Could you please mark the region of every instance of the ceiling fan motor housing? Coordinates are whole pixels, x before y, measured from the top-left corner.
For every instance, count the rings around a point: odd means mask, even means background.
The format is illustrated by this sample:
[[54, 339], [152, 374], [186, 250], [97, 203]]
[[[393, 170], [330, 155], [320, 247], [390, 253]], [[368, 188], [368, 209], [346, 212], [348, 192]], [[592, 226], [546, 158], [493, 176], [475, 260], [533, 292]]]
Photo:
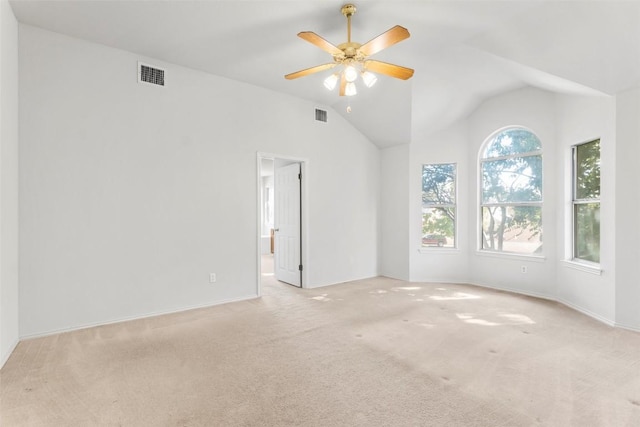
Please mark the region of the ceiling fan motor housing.
[[343, 43], [337, 46], [341, 50], [343, 54], [334, 55], [334, 59], [338, 62], [342, 62], [345, 59], [353, 59], [357, 61], [364, 60], [365, 56], [359, 53], [358, 49], [361, 47], [361, 43], [350, 42], [346, 42], [348, 43]]
[[342, 14], [346, 17], [348, 17], [356, 13], [356, 9], [355, 5], [351, 4], [346, 4], [342, 6], [341, 10]]

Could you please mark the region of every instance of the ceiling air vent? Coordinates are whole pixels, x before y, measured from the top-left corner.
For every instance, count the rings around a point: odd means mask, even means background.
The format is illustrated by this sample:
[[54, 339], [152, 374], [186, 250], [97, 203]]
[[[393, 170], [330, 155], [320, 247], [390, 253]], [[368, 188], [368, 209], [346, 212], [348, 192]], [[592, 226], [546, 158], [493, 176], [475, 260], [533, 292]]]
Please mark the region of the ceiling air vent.
[[165, 86], [165, 70], [145, 64], [138, 62], [138, 82], [148, 83], [160, 86]]
[[319, 109], [315, 109], [315, 120], [318, 121], [327, 123], [327, 111]]

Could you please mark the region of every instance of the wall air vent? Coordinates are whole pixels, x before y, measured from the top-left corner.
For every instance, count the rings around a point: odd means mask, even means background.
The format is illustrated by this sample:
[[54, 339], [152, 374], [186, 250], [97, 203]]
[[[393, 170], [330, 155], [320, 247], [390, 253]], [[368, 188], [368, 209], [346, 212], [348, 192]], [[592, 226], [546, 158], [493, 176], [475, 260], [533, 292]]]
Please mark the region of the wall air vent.
[[138, 82], [152, 84], [160, 86], [165, 86], [165, 70], [145, 64], [138, 62]]
[[327, 111], [319, 109], [315, 109], [315, 120], [318, 121], [327, 123]]

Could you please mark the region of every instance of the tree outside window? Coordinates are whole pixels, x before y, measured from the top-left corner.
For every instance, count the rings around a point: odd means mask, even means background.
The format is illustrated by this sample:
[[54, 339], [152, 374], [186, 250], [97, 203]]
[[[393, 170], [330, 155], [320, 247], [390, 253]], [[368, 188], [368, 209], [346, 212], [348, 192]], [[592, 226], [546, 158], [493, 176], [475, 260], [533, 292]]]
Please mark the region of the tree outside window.
[[482, 226], [481, 243], [481, 250], [527, 254], [542, 253], [542, 157], [540, 140], [529, 130], [517, 127], [501, 130], [486, 142], [480, 159], [481, 179], [481, 222]]
[[573, 224], [574, 230], [573, 259], [598, 263], [600, 259], [600, 139], [578, 145], [573, 147]]
[[456, 246], [455, 236], [456, 220], [456, 164], [449, 163], [447, 164], [431, 164], [423, 165], [422, 172], [422, 247], [447, 247], [452, 248]]

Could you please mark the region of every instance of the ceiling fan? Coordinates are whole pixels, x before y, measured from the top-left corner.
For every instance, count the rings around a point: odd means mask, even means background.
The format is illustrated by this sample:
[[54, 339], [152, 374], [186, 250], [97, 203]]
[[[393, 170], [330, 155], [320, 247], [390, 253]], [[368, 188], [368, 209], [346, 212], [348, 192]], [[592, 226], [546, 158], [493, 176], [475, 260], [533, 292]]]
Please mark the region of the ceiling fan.
[[351, 41], [351, 17], [356, 13], [356, 7], [352, 4], [346, 4], [341, 8], [341, 12], [347, 19], [347, 42], [335, 46], [315, 33], [308, 31], [298, 33], [299, 37], [313, 44], [332, 55], [334, 61], [285, 75], [285, 78], [290, 80], [333, 68], [339, 65], [343, 65], [343, 70], [326, 78], [324, 84], [329, 90], [333, 89], [340, 79], [340, 96], [350, 96], [356, 94], [355, 81], [360, 73], [366, 86], [370, 87], [378, 80], [372, 72], [375, 72], [396, 78], [406, 80], [412, 77], [414, 73], [413, 69], [375, 60], [368, 58], [384, 49], [410, 37], [409, 31], [404, 27], [397, 25], [367, 42], [362, 44]]

